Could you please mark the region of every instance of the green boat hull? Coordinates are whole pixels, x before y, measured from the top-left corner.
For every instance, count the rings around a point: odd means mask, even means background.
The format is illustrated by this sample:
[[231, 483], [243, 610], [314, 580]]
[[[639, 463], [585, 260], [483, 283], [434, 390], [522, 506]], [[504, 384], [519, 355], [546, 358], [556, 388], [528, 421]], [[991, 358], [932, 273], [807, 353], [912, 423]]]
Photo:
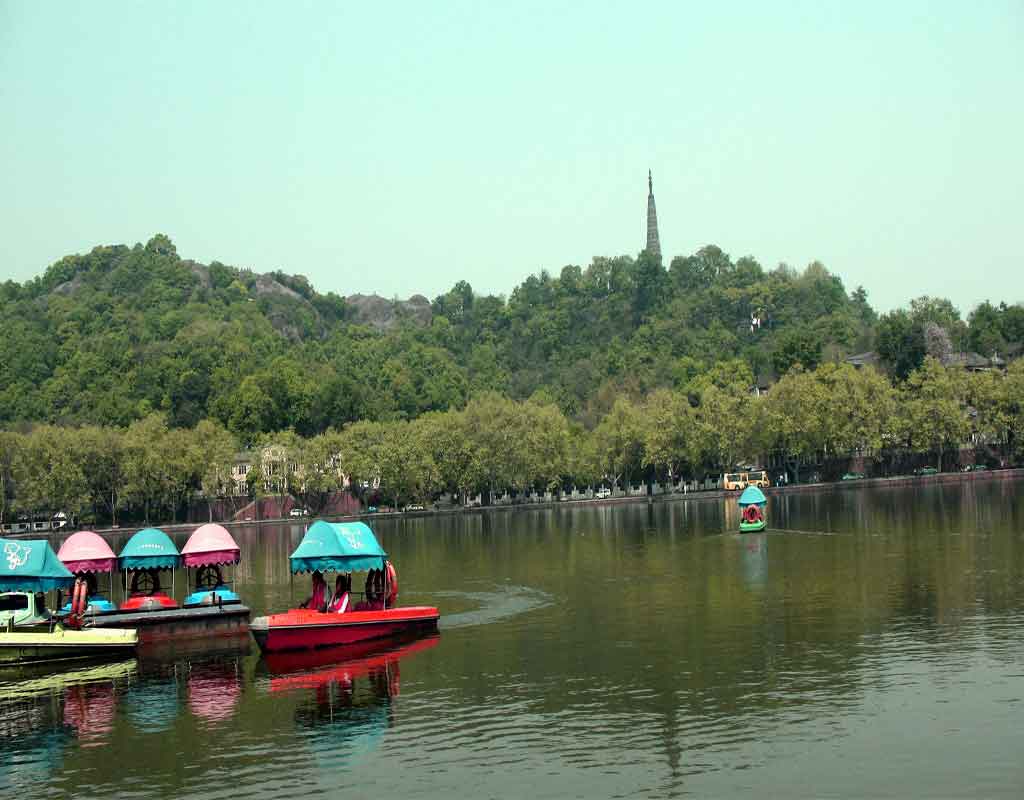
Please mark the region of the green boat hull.
[[759, 532], [765, 530], [766, 526], [766, 520], [762, 520], [754, 523], [741, 522], [739, 528], [741, 533], [746, 533]]

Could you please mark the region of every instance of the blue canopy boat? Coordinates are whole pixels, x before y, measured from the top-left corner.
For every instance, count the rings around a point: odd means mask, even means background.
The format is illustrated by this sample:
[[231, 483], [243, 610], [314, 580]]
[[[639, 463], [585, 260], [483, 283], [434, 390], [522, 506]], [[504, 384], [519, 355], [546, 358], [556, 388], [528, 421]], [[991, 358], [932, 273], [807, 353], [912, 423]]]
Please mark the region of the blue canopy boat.
[[[313, 573], [313, 594], [303, 607], [254, 619], [250, 629], [263, 652], [322, 648], [436, 629], [439, 614], [435, 607], [394, 607], [398, 591], [397, 573], [370, 528], [362, 522], [336, 523], [318, 521], [309, 527], [303, 539], [290, 557], [291, 574]], [[350, 573], [356, 571], [369, 571], [363, 600], [350, 609], [348, 605], [348, 589], [340, 590], [332, 600], [322, 574], [326, 572]]]
[[[177, 608], [177, 603], [173, 600], [174, 578], [174, 569], [180, 565], [181, 557], [173, 542], [167, 534], [157, 528], [148, 528], [139, 531], [131, 537], [118, 556], [119, 567], [125, 571], [125, 595], [127, 599], [120, 606], [121, 610], [129, 611], [155, 610], [161, 608]], [[171, 571], [171, 594], [162, 591], [159, 579], [159, 572]], [[129, 574], [132, 579], [129, 586]]]
[[[5, 626], [0, 635], [0, 665], [103, 656], [122, 656], [134, 649], [138, 641], [137, 630], [102, 631], [93, 629], [75, 630], [82, 625], [86, 597], [84, 580], [77, 579], [62, 563], [47, 541], [39, 540], [13, 541], [0, 539], [0, 621]], [[47, 611], [45, 604], [45, 592], [75, 587], [72, 615], [63, 620]]]
[[767, 500], [760, 488], [751, 485], [746, 488], [739, 497], [738, 503], [741, 511], [740, 532], [757, 532], [766, 529], [766, 506]]

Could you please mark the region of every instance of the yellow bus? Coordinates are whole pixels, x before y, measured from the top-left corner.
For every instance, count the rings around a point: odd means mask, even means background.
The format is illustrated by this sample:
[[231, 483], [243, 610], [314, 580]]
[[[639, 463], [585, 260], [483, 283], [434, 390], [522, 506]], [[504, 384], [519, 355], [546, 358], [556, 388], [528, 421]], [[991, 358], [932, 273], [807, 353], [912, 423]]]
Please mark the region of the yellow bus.
[[763, 470], [724, 473], [721, 482], [722, 488], [727, 491], [736, 491], [741, 490], [750, 485], [757, 486], [760, 488], [768, 488], [771, 484], [766, 472]]

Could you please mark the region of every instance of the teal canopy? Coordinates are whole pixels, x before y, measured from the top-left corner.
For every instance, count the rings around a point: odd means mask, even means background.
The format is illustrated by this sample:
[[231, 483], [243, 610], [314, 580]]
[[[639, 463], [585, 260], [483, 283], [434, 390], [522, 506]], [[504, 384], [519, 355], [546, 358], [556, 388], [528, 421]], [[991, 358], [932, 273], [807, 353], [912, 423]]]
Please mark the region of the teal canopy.
[[157, 528], [148, 528], [139, 531], [131, 537], [119, 554], [118, 560], [121, 569], [175, 569], [180, 563], [179, 552], [167, 534]]
[[36, 592], [69, 587], [74, 583], [75, 577], [59, 559], [48, 542], [44, 540], [29, 540], [21, 541], [0, 539], [0, 591], [25, 591]]
[[740, 496], [738, 502], [740, 506], [757, 505], [762, 505], [766, 504], [766, 498], [760, 488], [751, 485], [746, 488]]
[[295, 574], [314, 571], [329, 572], [350, 572], [382, 568], [386, 555], [369, 527], [362, 522], [332, 523], [317, 521], [309, 527], [303, 539], [290, 557], [291, 571]]

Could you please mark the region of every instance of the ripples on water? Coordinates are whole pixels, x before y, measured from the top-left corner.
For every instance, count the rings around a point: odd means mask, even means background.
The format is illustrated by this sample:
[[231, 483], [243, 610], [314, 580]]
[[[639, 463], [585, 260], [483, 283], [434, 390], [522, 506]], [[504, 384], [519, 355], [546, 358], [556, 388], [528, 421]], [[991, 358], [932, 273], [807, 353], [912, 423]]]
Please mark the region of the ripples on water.
[[[265, 660], [241, 645], [210, 655], [165, 651], [121, 664], [0, 677], [0, 796], [262, 798], [316, 794], [388, 797], [932, 797], [1018, 797], [1024, 781], [1017, 743], [1024, 688], [1024, 553], [1015, 493], [980, 484], [967, 503], [959, 486], [928, 493], [850, 491], [822, 496], [786, 497], [772, 519], [792, 531], [742, 537], [729, 533], [731, 511], [721, 504], [699, 503], [496, 514], [378, 524], [385, 546], [402, 569], [403, 601], [437, 603], [444, 613], [441, 638], [313, 658]], [[242, 594], [273, 607], [287, 601], [288, 579], [278, 562], [294, 540], [291, 529], [243, 532]]]

